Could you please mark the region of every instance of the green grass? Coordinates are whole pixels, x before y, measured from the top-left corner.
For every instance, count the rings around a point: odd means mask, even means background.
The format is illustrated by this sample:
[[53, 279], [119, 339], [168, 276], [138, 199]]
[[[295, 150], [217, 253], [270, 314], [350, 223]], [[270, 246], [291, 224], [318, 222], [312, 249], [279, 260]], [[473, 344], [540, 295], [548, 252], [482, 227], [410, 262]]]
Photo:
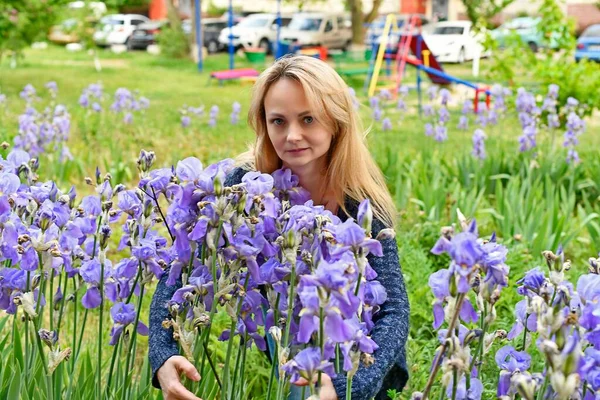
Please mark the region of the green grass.
[[[435, 257], [428, 252], [438, 237], [441, 226], [456, 222], [456, 209], [460, 208], [469, 217], [477, 217], [481, 235], [487, 237], [496, 230], [501, 241], [509, 246], [510, 283], [498, 305], [498, 320], [494, 328], [509, 330], [514, 320], [512, 307], [518, 300], [514, 283], [526, 270], [543, 262], [539, 250], [568, 239], [567, 254], [574, 261], [573, 278], [586, 269], [585, 260], [600, 249], [600, 227], [593, 213], [599, 213], [600, 180], [597, 176], [600, 122], [596, 116], [590, 119], [579, 149], [583, 163], [575, 168], [565, 165], [566, 151], [561, 148], [562, 131], [557, 133], [553, 147], [550, 133], [541, 132], [536, 157], [518, 154], [519, 123], [513, 111], [499, 125], [485, 128], [488, 158], [485, 162], [474, 161], [470, 155], [474, 120], [468, 132], [456, 129], [463, 100], [472, 93], [452, 86], [454, 100], [448, 141], [440, 145], [424, 135], [424, 121], [416, 111], [417, 98], [413, 91], [408, 98], [409, 112], [400, 114], [391, 103], [385, 105], [385, 116], [390, 117], [394, 125], [392, 131], [382, 132], [380, 123], [372, 120], [367, 100], [362, 91], [363, 81], [355, 76], [347, 81], [358, 92], [362, 105], [360, 112], [369, 131], [368, 139], [371, 151], [384, 172], [401, 214], [397, 235], [401, 261], [411, 303], [411, 330], [408, 351], [411, 378], [402, 398], [409, 398], [411, 390], [423, 389], [437, 343], [432, 327], [431, 296], [427, 281], [430, 273], [447, 266], [447, 258]], [[44, 99], [35, 106], [47, 104], [44, 83], [53, 80], [59, 85], [58, 102], [66, 104], [73, 118], [69, 147], [75, 159], [65, 164], [59, 163], [56, 154], [49, 153], [41, 157], [40, 179], [57, 180], [60, 186], [75, 184], [80, 194], [90, 190], [83, 182], [84, 177], [93, 175], [95, 167], [112, 174], [116, 182], [134, 184], [137, 177], [135, 162], [141, 148], [156, 151], [159, 166], [169, 166], [188, 156], [196, 156], [206, 164], [239, 154], [253, 141], [254, 135], [243, 119], [234, 127], [228, 122], [233, 101], [241, 102], [243, 116], [249, 105], [251, 88], [232, 81], [221, 86], [209, 81], [209, 71], [228, 68], [227, 54], [211, 56], [205, 62], [205, 72], [199, 74], [193, 62], [167, 59], [140, 52], [117, 55], [101, 51], [103, 71], [96, 73], [92, 60], [86, 53], [68, 53], [62, 48], [52, 46], [46, 50], [29, 50], [18, 69], [9, 69], [7, 59], [0, 63], [0, 92], [8, 96], [7, 106], [0, 106], [0, 137], [11, 142], [18, 130], [18, 115], [24, 111], [24, 103], [17, 95], [27, 83], [33, 84]], [[149, 109], [129, 126], [109, 112], [99, 115], [88, 113], [76, 104], [83, 88], [100, 80], [110, 97], [119, 86], [137, 91], [152, 101]], [[194, 120], [188, 129], [181, 128], [179, 109], [184, 105], [205, 107], [206, 114], [213, 104], [221, 109], [217, 128], [208, 127], [207, 116]], [[466, 79], [470, 79], [470, 64], [445, 66], [447, 72]], [[490, 376], [496, 374], [492, 352], [482, 370]], [[495, 390], [495, 380], [487, 380], [485, 398], [491, 398]], [[140, 366], [145, 356], [146, 342], [141, 340], [137, 358]], [[242, 57], [236, 57], [236, 68], [249, 66]], [[404, 82], [414, 84], [415, 72], [410, 70]], [[536, 82], [521, 82], [533, 88]], [[110, 99], [103, 104], [108, 108]]]

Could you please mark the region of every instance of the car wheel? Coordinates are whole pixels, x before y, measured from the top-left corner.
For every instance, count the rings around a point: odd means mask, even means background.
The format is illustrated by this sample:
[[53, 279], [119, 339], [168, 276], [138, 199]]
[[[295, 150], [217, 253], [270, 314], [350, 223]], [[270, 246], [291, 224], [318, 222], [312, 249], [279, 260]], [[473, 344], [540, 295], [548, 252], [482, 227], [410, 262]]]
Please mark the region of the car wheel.
[[218, 42], [214, 40], [212, 40], [208, 42], [207, 49], [208, 53], [212, 54], [218, 52], [219, 46]]
[[127, 37], [126, 41], [124, 43], [125, 47], [126, 45], [127, 51], [132, 51], [133, 49], [132, 44], [131, 46], [131, 42], [130, 38], [132, 37]]
[[528, 42], [528, 46], [533, 53], [537, 53], [539, 49], [538, 45], [534, 42]]
[[352, 44], [352, 41], [350, 40], [348, 40], [342, 48], [342, 51], [347, 52]]
[[270, 51], [269, 41], [266, 39], [264, 38], [260, 40], [259, 44], [259, 48], [263, 48], [268, 55]]
[[461, 47], [461, 49], [459, 51], [457, 59], [457, 63], [461, 64], [465, 62], [465, 51], [464, 47]]

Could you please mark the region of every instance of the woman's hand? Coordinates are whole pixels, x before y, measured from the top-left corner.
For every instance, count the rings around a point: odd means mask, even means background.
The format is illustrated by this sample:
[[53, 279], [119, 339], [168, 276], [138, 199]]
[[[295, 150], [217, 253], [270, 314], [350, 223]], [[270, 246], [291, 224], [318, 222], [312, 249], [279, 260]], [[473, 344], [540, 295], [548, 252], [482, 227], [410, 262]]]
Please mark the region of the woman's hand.
[[[337, 394], [333, 385], [331, 378], [326, 374], [321, 374], [321, 384], [319, 392], [319, 400], [338, 400]], [[300, 386], [308, 386], [308, 382], [305, 378], [301, 378], [292, 384]]]
[[162, 390], [163, 396], [165, 400], [202, 400], [196, 396], [185, 388], [180, 381], [180, 375], [183, 374], [193, 381], [200, 381], [200, 376], [195, 367], [183, 356], [172, 356], [158, 369], [156, 374]]

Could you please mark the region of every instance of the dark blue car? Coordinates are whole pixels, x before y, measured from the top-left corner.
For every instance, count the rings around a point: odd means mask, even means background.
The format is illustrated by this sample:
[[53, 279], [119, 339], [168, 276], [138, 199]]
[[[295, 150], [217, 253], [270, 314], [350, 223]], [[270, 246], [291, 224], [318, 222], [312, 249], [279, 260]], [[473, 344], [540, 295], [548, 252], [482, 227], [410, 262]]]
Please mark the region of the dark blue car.
[[582, 59], [587, 59], [595, 61], [600, 63], [600, 24], [596, 24], [590, 26], [582, 33], [577, 42], [577, 46], [575, 56], [576, 61], [580, 61]]

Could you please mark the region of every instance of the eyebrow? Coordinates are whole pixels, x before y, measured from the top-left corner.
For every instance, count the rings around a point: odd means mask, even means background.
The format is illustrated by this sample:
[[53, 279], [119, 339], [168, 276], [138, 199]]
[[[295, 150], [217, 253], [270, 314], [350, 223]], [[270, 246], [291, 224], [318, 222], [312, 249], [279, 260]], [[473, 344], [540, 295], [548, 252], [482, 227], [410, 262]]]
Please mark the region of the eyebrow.
[[[270, 118], [271, 117], [285, 117], [285, 115], [280, 113], [272, 112], [268, 114]], [[311, 114], [311, 111], [309, 109], [298, 114], [298, 117], [301, 117], [306, 115]]]

